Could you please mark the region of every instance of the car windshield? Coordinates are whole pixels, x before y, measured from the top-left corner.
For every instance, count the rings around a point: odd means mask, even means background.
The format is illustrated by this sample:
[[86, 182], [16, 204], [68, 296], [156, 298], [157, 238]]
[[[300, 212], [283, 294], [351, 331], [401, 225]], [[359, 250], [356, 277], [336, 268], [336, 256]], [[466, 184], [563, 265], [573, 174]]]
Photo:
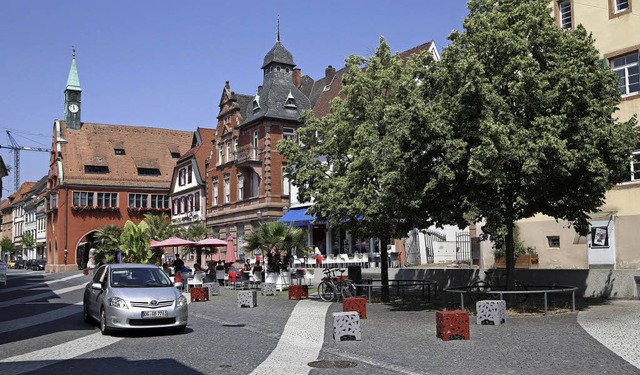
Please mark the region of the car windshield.
[[151, 287], [165, 287], [172, 286], [171, 280], [166, 275], [162, 269], [149, 267], [150, 268], [121, 268], [111, 269], [110, 281], [111, 287], [121, 288], [130, 287], [137, 288], [142, 287], [146, 288]]

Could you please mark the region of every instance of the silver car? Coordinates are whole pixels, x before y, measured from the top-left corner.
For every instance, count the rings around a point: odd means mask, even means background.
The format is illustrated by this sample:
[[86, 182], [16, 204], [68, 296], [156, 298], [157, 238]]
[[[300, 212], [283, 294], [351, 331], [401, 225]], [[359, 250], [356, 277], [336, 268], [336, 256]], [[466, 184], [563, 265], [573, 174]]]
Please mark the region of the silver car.
[[183, 332], [186, 328], [188, 317], [187, 300], [179, 291], [169, 278], [162, 269], [154, 265], [142, 264], [108, 264], [98, 268], [85, 288], [83, 300], [83, 316], [86, 323], [93, 323], [95, 319], [99, 322], [101, 332], [106, 335], [117, 329], [170, 328]]

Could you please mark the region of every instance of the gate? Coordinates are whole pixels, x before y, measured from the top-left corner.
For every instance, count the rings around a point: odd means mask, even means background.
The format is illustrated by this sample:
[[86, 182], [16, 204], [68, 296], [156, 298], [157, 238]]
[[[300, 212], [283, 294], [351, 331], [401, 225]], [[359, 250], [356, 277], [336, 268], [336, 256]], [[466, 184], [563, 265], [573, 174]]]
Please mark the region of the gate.
[[456, 259], [458, 263], [464, 263], [471, 264], [471, 245], [470, 234], [467, 232], [456, 232]]
[[418, 265], [422, 264], [421, 259], [420, 251], [418, 243], [420, 232], [415, 229], [411, 231], [410, 235], [404, 244], [405, 246], [406, 261], [406, 265], [410, 266], [413, 265]]
[[425, 241], [426, 255], [427, 256], [426, 263], [434, 263], [434, 252], [433, 241], [446, 241], [446, 234], [433, 230], [426, 230], [422, 231], [424, 240]]

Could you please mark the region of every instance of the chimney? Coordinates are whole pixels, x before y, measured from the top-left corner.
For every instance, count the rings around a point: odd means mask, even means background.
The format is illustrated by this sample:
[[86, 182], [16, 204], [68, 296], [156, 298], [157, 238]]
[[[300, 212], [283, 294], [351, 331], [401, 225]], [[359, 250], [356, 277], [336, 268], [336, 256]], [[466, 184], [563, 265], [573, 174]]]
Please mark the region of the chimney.
[[293, 83], [295, 87], [299, 88], [301, 85], [301, 69], [299, 68], [294, 68], [293, 71]]
[[260, 93], [263, 87], [262, 85], [259, 85], [257, 90], [258, 94]]
[[325, 70], [326, 84], [328, 84], [332, 81], [334, 76], [335, 76], [336, 71], [334, 67], [331, 66], [333, 65], [329, 65]]

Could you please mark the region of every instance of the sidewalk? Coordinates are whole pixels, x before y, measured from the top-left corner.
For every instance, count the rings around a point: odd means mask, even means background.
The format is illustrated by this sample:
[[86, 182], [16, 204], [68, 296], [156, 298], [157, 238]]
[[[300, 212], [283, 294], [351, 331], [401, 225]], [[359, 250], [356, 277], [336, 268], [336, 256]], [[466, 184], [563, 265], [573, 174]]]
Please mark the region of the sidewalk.
[[[499, 326], [479, 326], [472, 323], [470, 327], [471, 339], [445, 342], [436, 337], [435, 309], [414, 309], [401, 305], [367, 304], [367, 319], [361, 321], [362, 341], [335, 342], [333, 338], [332, 313], [343, 310], [340, 303], [329, 304], [324, 323], [324, 342], [317, 360], [352, 362], [357, 366], [342, 370], [334, 368], [312, 368], [309, 374], [332, 374], [338, 371], [350, 374], [374, 375], [381, 374], [453, 374], [468, 373], [497, 374], [567, 374], [574, 373], [599, 375], [605, 373], [628, 374], [640, 374], [640, 369], [621, 357], [623, 353], [638, 355], [638, 332], [630, 332], [628, 321], [635, 319], [633, 326], [638, 327], [638, 312], [640, 301], [615, 301], [608, 305], [593, 306], [582, 312], [545, 316], [509, 318], [506, 324]], [[190, 304], [190, 314], [231, 323], [247, 323], [244, 328], [262, 336], [262, 343], [270, 342], [271, 351], [275, 349], [277, 338], [290, 324], [301, 324], [288, 320], [298, 301], [288, 300], [286, 290], [275, 297], [263, 297], [258, 292], [258, 307], [251, 309], [238, 309], [235, 305], [235, 292], [227, 289], [221, 295], [211, 298], [216, 308], [211, 310], [211, 302]], [[620, 348], [614, 348], [615, 337], [607, 336], [610, 332], [627, 327], [627, 335]], [[611, 339], [589, 335], [594, 330]], [[260, 321], [259, 331], [252, 325]]]

